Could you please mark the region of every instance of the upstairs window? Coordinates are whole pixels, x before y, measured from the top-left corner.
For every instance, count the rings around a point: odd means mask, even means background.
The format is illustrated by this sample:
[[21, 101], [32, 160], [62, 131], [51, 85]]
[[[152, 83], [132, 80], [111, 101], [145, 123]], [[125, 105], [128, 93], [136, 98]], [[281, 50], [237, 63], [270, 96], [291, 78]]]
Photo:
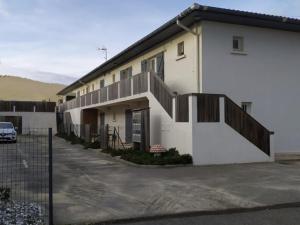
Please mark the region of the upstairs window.
[[77, 97], [80, 97], [80, 91], [78, 89], [77, 93]]
[[100, 80], [100, 88], [103, 88], [105, 84], [104, 79]]
[[87, 95], [90, 91], [90, 87], [88, 85], [86, 88], [86, 93]]
[[240, 36], [233, 36], [232, 45], [232, 50], [234, 51], [243, 52], [244, 50], [244, 38]]
[[114, 73], [112, 76], [112, 82], [115, 83], [116, 77]]
[[183, 56], [184, 54], [184, 42], [181, 42], [177, 44], [177, 56]]
[[120, 71], [120, 80], [128, 79], [128, 78], [132, 77], [132, 67], [129, 67], [125, 69]]
[[149, 65], [148, 63], [149, 68], [147, 69], [149, 73], [150, 72], [156, 72], [155, 63], [155, 58], [151, 58], [150, 60], [149, 58]]
[[92, 84], [92, 91], [96, 90], [94, 88], [94, 84]]

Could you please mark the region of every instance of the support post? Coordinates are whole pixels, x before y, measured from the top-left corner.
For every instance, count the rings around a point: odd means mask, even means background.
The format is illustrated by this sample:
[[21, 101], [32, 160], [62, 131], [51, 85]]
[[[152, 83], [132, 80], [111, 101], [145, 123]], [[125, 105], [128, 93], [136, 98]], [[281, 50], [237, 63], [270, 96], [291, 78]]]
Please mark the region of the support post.
[[147, 92], [151, 92], [151, 72], [147, 72]]
[[52, 128], [49, 128], [48, 131], [48, 139], [49, 151], [48, 149], [49, 155], [49, 163], [48, 167], [49, 173], [49, 205], [49, 225], [53, 225], [53, 167], [52, 152], [53, 154], [52, 147]]
[[219, 113], [220, 123], [225, 123], [225, 99], [224, 97], [220, 97], [219, 100], [219, 108], [220, 112]]

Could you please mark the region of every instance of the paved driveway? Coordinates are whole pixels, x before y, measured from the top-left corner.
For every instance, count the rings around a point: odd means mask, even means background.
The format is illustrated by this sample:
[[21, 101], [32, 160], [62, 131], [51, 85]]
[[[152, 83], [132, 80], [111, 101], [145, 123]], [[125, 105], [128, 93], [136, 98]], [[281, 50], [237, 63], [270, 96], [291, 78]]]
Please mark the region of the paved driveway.
[[229, 209], [229, 208], [254, 207], [294, 202], [300, 202], [300, 162], [286, 163], [282, 164], [276, 163], [246, 164], [242, 165], [212, 166], [164, 168], [144, 168], [131, 166], [120, 163], [109, 157], [101, 154], [96, 150], [84, 150], [80, 145], [71, 145], [58, 138], [54, 138], [54, 178], [55, 224], [64, 224], [99, 221], [123, 218], [191, 211]]

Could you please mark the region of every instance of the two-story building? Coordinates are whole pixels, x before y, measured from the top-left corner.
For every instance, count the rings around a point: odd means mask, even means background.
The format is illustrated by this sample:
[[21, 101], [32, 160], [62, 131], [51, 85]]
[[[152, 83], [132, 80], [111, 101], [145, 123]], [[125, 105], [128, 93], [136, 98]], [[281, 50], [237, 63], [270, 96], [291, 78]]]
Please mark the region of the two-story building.
[[124, 143], [132, 143], [132, 110], [150, 107], [150, 145], [160, 144], [167, 148], [175, 147], [182, 153], [188, 153], [192, 155], [195, 164], [214, 164], [271, 161], [274, 159], [274, 153], [300, 153], [300, 123], [298, 118], [300, 114], [299, 89], [300, 79], [299, 67], [300, 57], [300, 20], [283, 17], [211, 7], [195, 4], [174, 18], [62, 90], [57, 94], [65, 96], [65, 101], [71, 96], [77, 97], [63, 103], [60, 108], [69, 123], [81, 125], [88, 124], [95, 126], [97, 132], [107, 124], [117, 128]]

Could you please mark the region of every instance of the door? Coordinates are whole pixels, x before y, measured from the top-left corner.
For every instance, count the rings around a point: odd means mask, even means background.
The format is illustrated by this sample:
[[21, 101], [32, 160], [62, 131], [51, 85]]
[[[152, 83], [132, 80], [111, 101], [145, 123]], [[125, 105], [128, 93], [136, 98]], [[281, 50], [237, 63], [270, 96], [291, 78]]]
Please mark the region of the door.
[[105, 114], [106, 113], [102, 112], [100, 114], [100, 131], [103, 130], [104, 130], [105, 124]]
[[100, 137], [100, 146], [102, 149], [106, 149], [107, 147], [107, 137], [105, 129], [105, 114], [106, 113], [102, 112], [100, 114], [100, 125], [99, 129], [100, 133], [99, 131]]
[[129, 109], [125, 111], [125, 139], [126, 143], [132, 143], [132, 111], [133, 110]]

